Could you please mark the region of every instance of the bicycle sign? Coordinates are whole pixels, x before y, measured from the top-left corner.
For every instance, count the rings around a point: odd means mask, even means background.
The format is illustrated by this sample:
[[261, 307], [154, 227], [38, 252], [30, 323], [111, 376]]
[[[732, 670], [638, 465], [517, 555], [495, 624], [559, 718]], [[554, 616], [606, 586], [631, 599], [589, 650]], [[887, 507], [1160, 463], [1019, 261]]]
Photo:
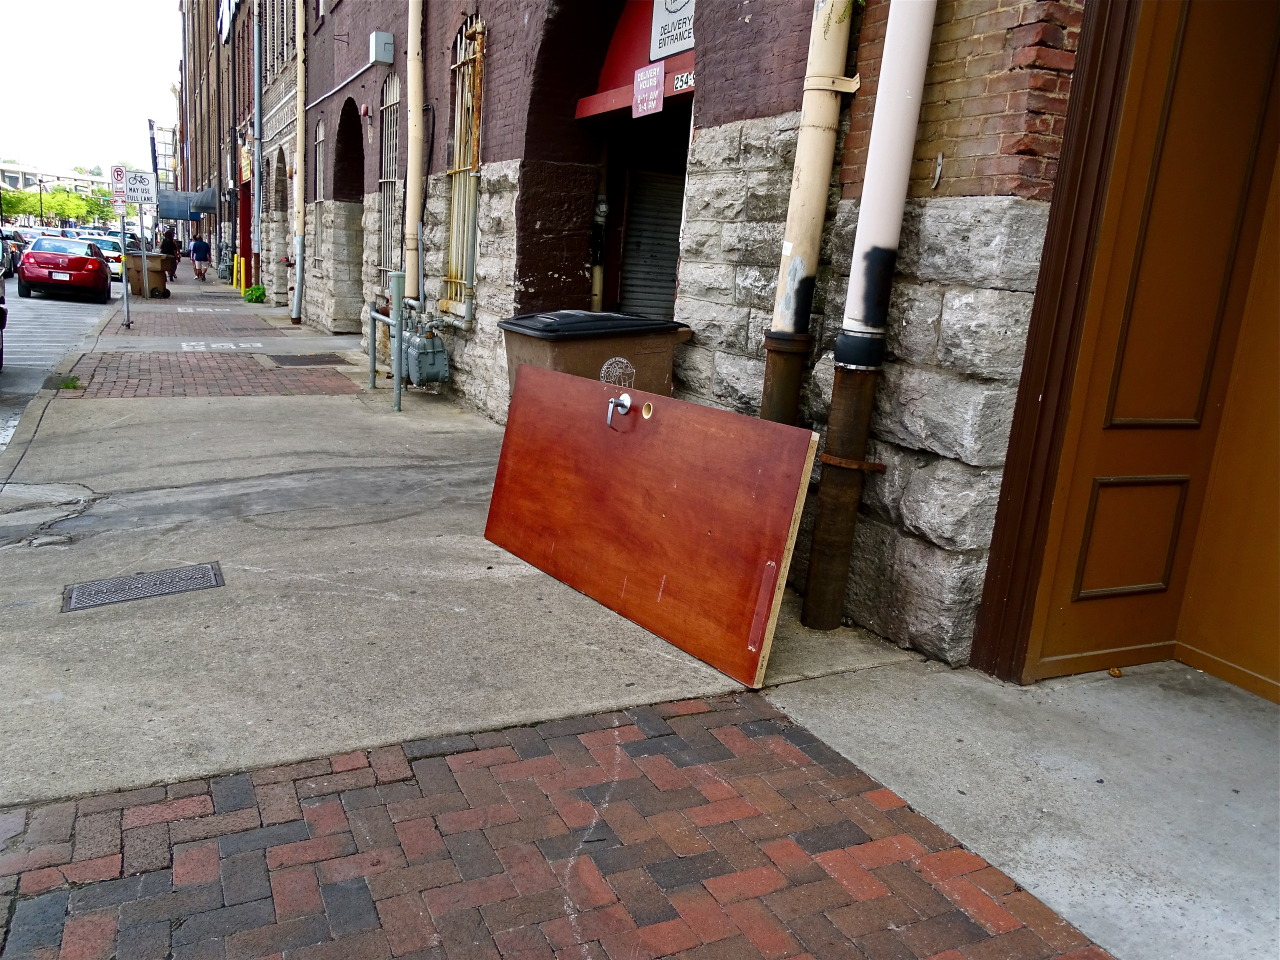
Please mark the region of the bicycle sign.
[[125, 200], [130, 203], [157, 203], [156, 178], [154, 173], [141, 171], [126, 171], [125, 183]]

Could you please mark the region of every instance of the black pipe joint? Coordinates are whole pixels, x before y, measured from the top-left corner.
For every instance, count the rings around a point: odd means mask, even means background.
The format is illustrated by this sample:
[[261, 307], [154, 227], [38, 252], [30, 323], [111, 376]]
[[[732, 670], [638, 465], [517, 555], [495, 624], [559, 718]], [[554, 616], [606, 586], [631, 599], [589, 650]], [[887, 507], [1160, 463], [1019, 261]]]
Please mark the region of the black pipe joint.
[[886, 349], [886, 339], [884, 333], [855, 332], [843, 331], [836, 338], [834, 348], [834, 359], [837, 366], [868, 370], [879, 370], [883, 365]]

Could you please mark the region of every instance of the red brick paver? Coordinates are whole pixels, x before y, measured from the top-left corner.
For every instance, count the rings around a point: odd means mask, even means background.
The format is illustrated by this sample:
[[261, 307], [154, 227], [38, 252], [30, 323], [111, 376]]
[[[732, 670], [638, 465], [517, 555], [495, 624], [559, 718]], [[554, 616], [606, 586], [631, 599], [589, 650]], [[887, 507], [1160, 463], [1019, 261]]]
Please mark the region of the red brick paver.
[[1109, 956], [1045, 906], [755, 694], [747, 694], [548, 722], [535, 727], [425, 740], [205, 781], [142, 789], [0, 814], [24, 829], [0, 849], [0, 918], [9, 918], [1, 958], [225, 958], [229, 960], [455, 960], [462, 957], [729, 960], [885, 957], [948, 960], [1059, 958], [1107, 960]]
[[206, 352], [165, 353], [117, 353], [87, 353], [73, 367], [71, 375], [80, 378], [80, 389], [62, 389], [58, 396], [76, 398], [195, 397], [323, 395], [356, 394], [360, 388], [350, 378], [329, 368], [291, 367], [265, 368], [250, 355]]

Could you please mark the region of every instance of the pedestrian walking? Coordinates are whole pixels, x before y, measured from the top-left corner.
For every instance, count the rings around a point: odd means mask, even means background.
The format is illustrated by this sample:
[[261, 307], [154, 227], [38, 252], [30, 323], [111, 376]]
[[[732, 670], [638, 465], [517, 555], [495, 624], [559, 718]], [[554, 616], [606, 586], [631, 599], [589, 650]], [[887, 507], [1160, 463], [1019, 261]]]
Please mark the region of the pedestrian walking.
[[160, 252], [164, 258], [164, 264], [167, 271], [169, 280], [176, 280], [176, 272], [180, 256], [180, 249], [174, 238], [173, 230], [165, 231], [165, 233], [160, 245]]
[[202, 283], [205, 279], [205, 274], [210, 264], [210, 245], [202, 237], [198, 232], [191, 241], [190, 254], [192, 260], [196, 278]]

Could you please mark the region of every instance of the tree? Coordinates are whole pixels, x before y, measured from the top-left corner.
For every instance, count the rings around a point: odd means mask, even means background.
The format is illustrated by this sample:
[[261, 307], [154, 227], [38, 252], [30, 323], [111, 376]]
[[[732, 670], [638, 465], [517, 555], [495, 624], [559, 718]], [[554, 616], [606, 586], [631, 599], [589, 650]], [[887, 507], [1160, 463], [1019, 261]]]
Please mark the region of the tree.
[[38, 199], [36, 195], [30, 192], [6, 188], [0, 191], [0, 207], [5, 218], [12, 218], [22, 215], [34, 215], [38, 213]]

